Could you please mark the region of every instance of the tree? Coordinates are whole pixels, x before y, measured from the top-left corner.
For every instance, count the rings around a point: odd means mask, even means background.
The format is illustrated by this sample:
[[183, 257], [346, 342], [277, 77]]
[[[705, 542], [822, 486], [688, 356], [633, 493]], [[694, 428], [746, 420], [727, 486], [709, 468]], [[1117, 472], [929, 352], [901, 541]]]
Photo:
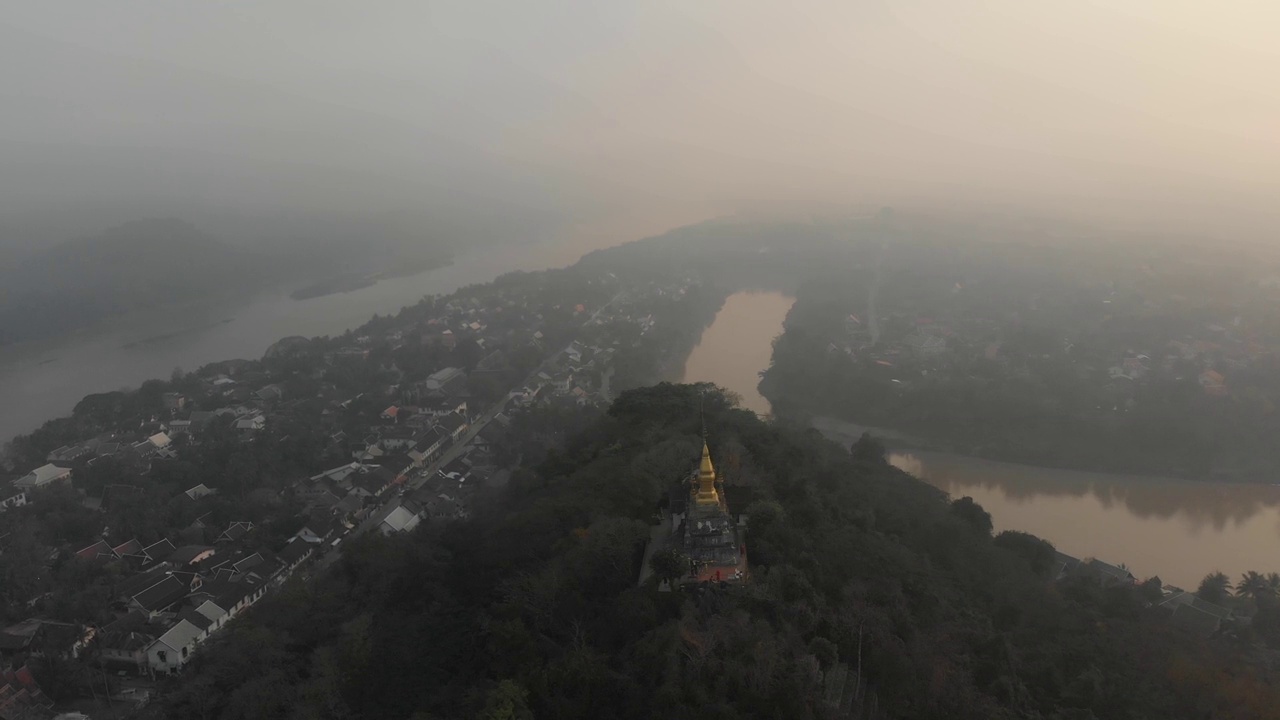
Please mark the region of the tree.
[[965, 496], [951, 503], [951, 513], [960, 519], [977, 531], [983, 534], [989, 534], [993, 528], [990, 514], [986, 511], [969, 496]]
[[688, 559], [675, 548], [669, 547], [657, 551], [650, 559], [650, 566], [655, 576], [662, 580], [672, 583], [688, 572]]
[[88, 668], [63, 655], [52, 653], [34, 659], [32, 670], [41, 689], [56, 701], [62, 701], [75, 696], [84, 688], [88, 686], [90, 675]]
[[1010, 530], [999, 533], [992, 542], [998, 547], [1003, 548], [1025, 559], [1036, 574], [1045, 575], [1053, 568], [1056, 560], [1055, 549], [1049, 542], [1028, 533]]
[[1138, 595], [1145, 601], [1152, 604], [1159, 602], [1163, 597], [1163, 584], [1161, 580], [1158, 576], [1153, 576], [1138, 586]]
[[1224, 600], [1231, 585], [1228, 576], [1220, 572], [1213, 572], [1203, 578], [1196, 592], [1197, 597], [1210, 602], [1220, 602]]
[[1266, 576], [1252, 570], [1244, 573], [1235, 588], [1235, 594], [1240, 597], [1247, 597], [1256, 600], [1264, 596], [1275, 594]]
[[881, 464], [885, 462], [886, 452], [884, 445], [877, 440], [868, 432], [863, 432], [859, 439], [851, 447], [851, 454], [856, 461], [874, 464]]
[[839, 659], [839, 654], [838, 647], [832, 642], [826, 638], [822, 637], [816, 637], [809, 643], [809, 650], [818, 660], [821, 666], [828, 669], [835, 665]]
[[479, 720], [532, 720], [533, 714], [528, 706], [528, 692], [522, 685], [512, 680], [503, 680], [499, 685], [488, 693], [483, 709], [478, 716]]

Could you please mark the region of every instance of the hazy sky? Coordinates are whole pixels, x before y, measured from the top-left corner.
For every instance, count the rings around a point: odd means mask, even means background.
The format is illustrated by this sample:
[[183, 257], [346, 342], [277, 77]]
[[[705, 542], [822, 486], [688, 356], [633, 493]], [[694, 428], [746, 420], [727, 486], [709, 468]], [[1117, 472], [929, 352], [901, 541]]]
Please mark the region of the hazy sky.
[[958, 202], [1116, 214], [1173, 228], [1267, 237], [1277, 218], [1280, 175], [1280, 3], [1241, 0], [991, 1], [926, 0], [799, 2], [700, 0], [485, 2], [261, 0], [217, 2], [112, 1], [76, 3], [14, 2], [0, 12], [0, 215], [80, 204], [125, 204], [163, 213], [166, 205], [258, 212], [378, 214], [454, 209], [466, 216], [520, 214], [549, 223], [676, 222], [763, 205], [815, 200], [866, 203]]

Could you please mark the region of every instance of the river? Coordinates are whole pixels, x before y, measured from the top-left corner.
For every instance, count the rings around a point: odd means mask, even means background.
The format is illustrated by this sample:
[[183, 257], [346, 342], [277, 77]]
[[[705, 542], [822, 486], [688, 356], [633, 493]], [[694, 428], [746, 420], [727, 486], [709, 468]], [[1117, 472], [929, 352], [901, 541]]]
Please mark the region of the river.
[[[991, 514], [996, 530], [1019, 529], [1045, 538], [1065, 553], [1125, 564], [1140, 578], [1157, 575], [1164, 581], [1193, 589], [1206, 573], [1219, 569], [1235, 579], [1245, 570], [1280, 571], [1280, 487], [1251, 484], [1224, 484], [1070, 471], [997, 462], [939, 452], [903, 451], [892, 454], [890, 462], [956, 497], [971, 496]], [[712, 381], [743, 396], [743, 406], [764, 415], [770, 405], [757, 391], [758, 373], [768, 366], [773, 341], [793, 300], [777, 293], [741, 293], [730, 296], [690, 357], [685, 372], [685, 381]], [[863, 428], [825, 417], [814, 423], [829, 437], [847, 446]]]
[[134, 312], [110, 319], [85, 331], [51, 339], [0, 347], [0, 444], [17, 433], [28, 432], [50, 418], [67, 414], [87, 394], [133, 387], [150, 378], [168, 378], [175, 368], [190, 370], [211, 362], [235, 358], [258, 358], [274, 342], [285, 336], [336, 335], [366, 322], [375, 314], [390, 314], [431, 294], [445, 294], [468, 285], [487, 282], [502, 274], [517, 270], [529, 271], [570, 265], [584, 254], [660, 228], [631, 226], [616, 232], [612, 229], [577, 232], [555, 242], [509, 245], [483, 252], [461, 253], [452, 265], [414, 276], [389, 279], [356, 291], [294, 301], [288, 294], [296, 287], [279, 288], [237, 301], [173, 306], [154, 311]]
[[730, 295], [710, 326], [705, 331], [686, 363], [682, 382], [709, 381], [737, 393], [741, 398], [741, 406], [762, 415], [770, 414], [769, 402], [758, 391], [759, 373], [767, 368], [771, 358], [773, 338], [782, 332], [783, 321], [795, 299], [779, 293], [761, 292], [744, 292]]

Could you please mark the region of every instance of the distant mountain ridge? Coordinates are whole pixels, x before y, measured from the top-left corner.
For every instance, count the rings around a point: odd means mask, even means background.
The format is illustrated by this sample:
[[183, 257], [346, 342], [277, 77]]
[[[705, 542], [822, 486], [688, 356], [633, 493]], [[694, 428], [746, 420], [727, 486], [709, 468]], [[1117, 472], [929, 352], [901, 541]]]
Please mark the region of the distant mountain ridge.
[[214, 294], [259, 287], [275, 278], [285, 265], [282, 258], [265, 256], [227, 245], [189, 224], [177, 219], [150, 219], [123, 224], [96, 236], [66, 241], [18, 259], [9, 267], [0, 269], [0, 344], [42, 337], [80, 328], [112, 315], [184, 299], [197, 299]]

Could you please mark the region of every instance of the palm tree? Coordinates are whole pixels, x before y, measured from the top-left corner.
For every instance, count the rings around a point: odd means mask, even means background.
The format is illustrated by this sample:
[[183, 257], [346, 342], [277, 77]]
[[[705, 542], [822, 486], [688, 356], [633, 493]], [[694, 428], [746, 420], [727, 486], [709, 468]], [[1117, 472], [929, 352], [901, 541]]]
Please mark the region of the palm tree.
[[1256, 600], [1260, 597], [1274, 593], [1273, 592], [1266, 577], [1255, 571], [1248, 571], [1242, 575], [1241, 579], [1237, 584], [1235, 588], [1235, 594], [1240, 597], [1248, 597]]
[[1266, 575], [1267, 584], [1274, 595], [1280, 596], [1280, 573], [1272, 572]]
[[1196, 595], [1202, 599], [1212, 602], [1219, 602], [1224, 599], [1230, 586], [1230, 580], [1226, 575], [1220, 572], [1213, 572], [1203, 578], [1197, 591]]

